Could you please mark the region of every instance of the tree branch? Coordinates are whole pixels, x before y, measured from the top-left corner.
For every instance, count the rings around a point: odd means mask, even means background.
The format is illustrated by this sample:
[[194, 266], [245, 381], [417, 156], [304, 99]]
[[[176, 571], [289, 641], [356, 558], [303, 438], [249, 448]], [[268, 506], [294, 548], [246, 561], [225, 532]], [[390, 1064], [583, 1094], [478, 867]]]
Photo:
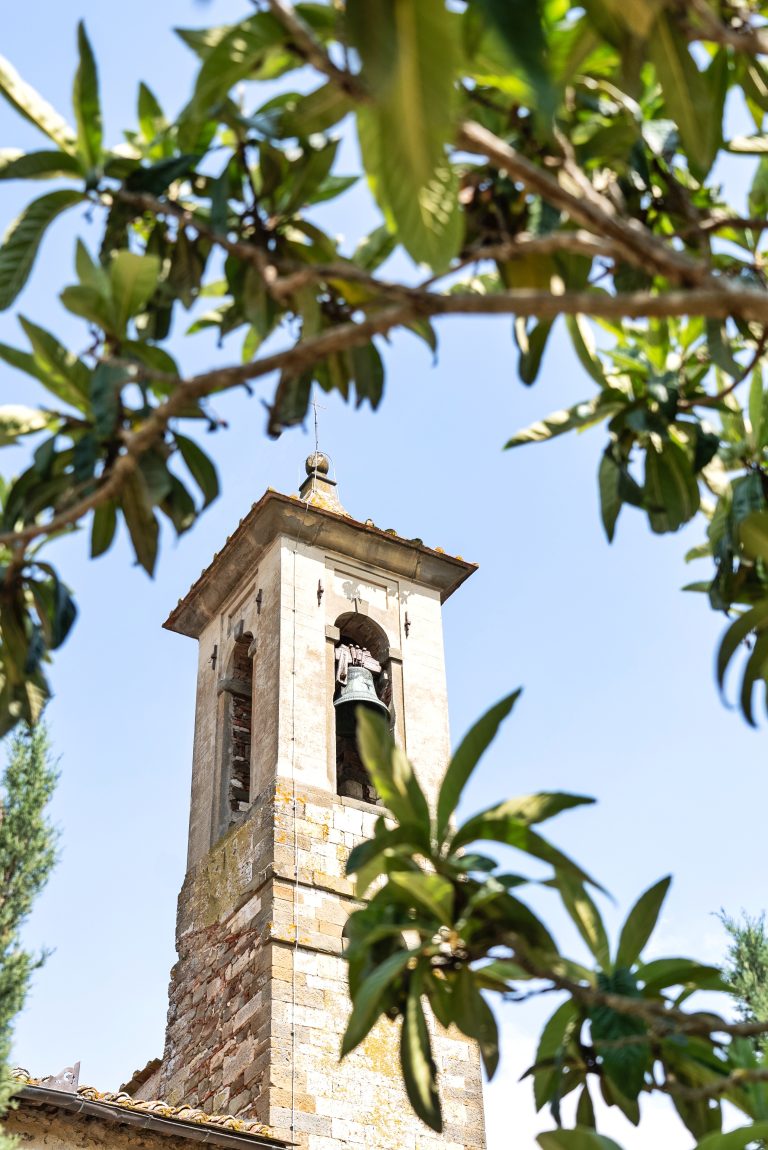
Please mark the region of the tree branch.
[[466, 293], [446, 295], [376, 280], [372, 282], [395, 302], [362, 320], [338, 325], [287, 349], [245, 364], [212, 370], [186, 379], [144, 369], [136, 376], [176, 386], [174, 391], [135, 432], [126, 437], [125, 448], [92, 494], [41, 524], [32, 524], [19, 531], [0, 533], [0, 544], [16, 547], [41, 536], [58, 532], [116, 495], [143, 455], [161, 439], [172, 419], [181, 415], [190, 402], [273, 373], [298, 374], [327, 356], [368, 342], [371, 338], [420, 318], [445, 315], [513, 315], [553, 320], [561, 315], [583, 315], [607, 318], [642, 318], [689, 315], [723, 318], [736, 316], [768, 325], [768, 293], [731, 285], [729, 281], [714, 279], [716, 287], [675, 291], [656, 295], [645, 291], [612, 295], [587, 290], [560, 294], [528, 289], [485, 295]]
[[702, 39], [734, 48], [738, 52], [756, 56], [768, 54], [768, 32], [745, 22], [740, 28], [734, 28], [722, 23], [717, 17], [705, 0], [687, 0], [686, 9], [695, 14], [695, 22], [689, 22], [687, 30], [690, 39]]
[[270, 10], [290, 35], [297, 50], [307, 63], [336, 83], [350, 95], [358, 99], [365, 99], [365, 91], [358, 78], [351, 73], [337, 67], [324, 47], [315, 37], [311, 29], [296, 11], [293, 5], [283, 0], [268, 0]]
[[486, 155], [493, 163], [531, 191], [538, 193], [552, 205], [568, 213], [569, 217], [598, 236], [606, 236], [632, 254], [631, 260], [653, 274], [661, 274], [679, 284], [705, 285], [712, 278], [708, 268], [668, 246], [637, 221], [621, 219], [608, 199], [596, 192], [588, 200], [570, 192], [548, 173], [528, 160], [504, 141], [477, 123], [465, 121], [460, 127], [457, 139], [458, 146], [469, 152]]

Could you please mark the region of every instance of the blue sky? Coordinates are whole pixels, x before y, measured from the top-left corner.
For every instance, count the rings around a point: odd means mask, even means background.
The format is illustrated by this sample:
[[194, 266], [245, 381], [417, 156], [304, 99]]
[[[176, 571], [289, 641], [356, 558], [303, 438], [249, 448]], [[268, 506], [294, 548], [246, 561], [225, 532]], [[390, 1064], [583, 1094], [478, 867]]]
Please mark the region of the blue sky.
[[[530, 789], [566, 789], [594, 795], [600, 802], [552, 824], [553, 838], [603, 881], [617, 900], [604, 909], [614, 925], [641, 890], [667, 872], [676, 875], [655, 946], [657, 952], [717, 959], [725, 946], [717, 909], [760, 911], [764, 904], [764, 733], [752, 731], [720, 701], [713, 676], [713, 655], [722, 627], [703, 601], [678, 589], [694, 575], [682, 556], [700, 537], [702, 525], [655, 539], [640, 516], [625, 508], [613, 546], [607, 546], [599, 521], [596, 476], [603, 431], [504, 453], [502, 443], [517, 428], [594, 391], [560, 331], [553, 338], [538, 385], [528, 390], [517, 382], [511, 326], [508, 320], [441, 320], [438, 362], [410, 335], [382, 346], [389, 378], [381, 411], [351, 410], [333, 397], [321, 397], [321, 443], [334, 459], [343, 501], [352, 514], [478, 562], [481, 568], [445, 607], [446, 650], [454, 741], [491, 702], [521, 683], [525, 695], [467, 795], [466, 810]], [[272, 380], [259, 382], [255, 396], [223, 396], [215, 406], [231, 427], [206, 440], [222, 476], [223, 496], [178, 545], [168, 536], [154, 582], [135, 566], [122, 538], [108, 556], [91, 564], [85, 533], [56, 545], [54, 558], [77, 593], [81, 619], [52, 670], [55, 698], [48, 713], [62, 773], [53, 813], [61, 832], [61, 862], [27, 929], [28, 944], [52, 948], [16, 1029], [16, 1060], [35, 1074], [52, 1073], [80, 1058], [84, 1082], [112, 1089], [162, 1049], [176, 900], [184, 869], [193, 716], [195, 652], [191, 641], [163, 631], [160, 623], [264, 488], [295, 492], [313, 439], [299, 430], [269, 442], [260, 399], [271, 397]], [[84, 16], [100, 62], [108, 140], [133, 121], [137, 81], [144, 78], [172, 111], [189, 93], [194, 61], [170, 27], [225, 22], [248, 12], [247, 3], [136, 0], [130, 5], [25, 0], [4, 28], [3, 53], [58, 107], [68, 112], [77, 19]], [[502, 1070], [488, 1093], [489, 1145], [501, 1148], [513, 1120], [519, 1144], [551, 1122], [532, 1117], [529, 1084], [513, 1085], [532, 1058], [536, 1025], [548, 1003], [506, 1010]], [[76, 216], [50, 234], [18, 310], [84, 348], [86, 334], [68, 321], [55, 296], [72, 275], [74, 235], [96, 244], [97, 227]], [[354, 241], [372, 217], [362, 188], [326, 212], [327, 225]], [[611, 1124], [628, 1149], [658, 1131], [669, 1150], [691, 1142], [664, 1107], [654, 1109], [642, 1136]], [[240, 349], [193, 338], [175, 345], [186, 368], [200, 369], [236, 359]], [[0, 108], [2, 146], [34, 147], [41, 139], [4, 104]], [[36, 386], [4, 366], [0, 374], [0, 402], [35, 402]], [[27, 189], [0, 185], [0, 219], [5, 225], [22, 205]], [[16, 318], [0, 315], [0, 341], [22, 342]], [[577, 955], [580, 947], [552, 906], [555, 932]], [[355, 170], [354, 146], [346, 141], [348, 171]]]

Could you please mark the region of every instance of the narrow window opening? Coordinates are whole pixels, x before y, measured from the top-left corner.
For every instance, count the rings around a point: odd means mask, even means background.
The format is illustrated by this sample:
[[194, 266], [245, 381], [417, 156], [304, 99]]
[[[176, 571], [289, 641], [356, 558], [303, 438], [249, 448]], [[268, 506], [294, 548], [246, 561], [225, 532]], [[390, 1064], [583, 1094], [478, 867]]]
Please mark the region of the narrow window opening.
[[336, 788], [339, 795], [381, 805], [380, 799], [359, 754], [356, 738], [357, 715], [361, 708], [377, 712], [393, 726], [389, 649], [386, 635], [380, 627], [365, 616], [350, 613], [340, 617], [336, 624], [342, 634], [335, 651], [335, 672], [334, 705], [336, 740]]
[[230, 711], [228, 791], [227, 800], [230, 826], [250, 805], [252, 800], [251, 787], [252, 692], [253, 664], [248, 652], [252, 636], [247, 633], [235, 642], [232, 663], [232, 679], [229, 706]]

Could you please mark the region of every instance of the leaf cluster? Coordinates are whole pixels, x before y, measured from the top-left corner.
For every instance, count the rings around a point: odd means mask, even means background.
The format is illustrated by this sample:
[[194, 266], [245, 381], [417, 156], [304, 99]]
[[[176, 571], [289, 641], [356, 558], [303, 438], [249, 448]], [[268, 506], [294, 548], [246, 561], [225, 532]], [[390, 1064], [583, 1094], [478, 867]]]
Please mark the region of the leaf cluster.
[[[366, 904], [351, 916], [346, 931], [352, 1012], [342, 1044], [342, 1055], [355, 1049], [380, 1019], [399, 1020], [402, 1070], [409, 1098], [418, 1115], [435, 1130], [443, 1129], [438, 1078], [432, 1047], [430, 1014], [442, 1028], [455, 1027], [478, 1044], [487, 1076], [493, 1077], [499, 1058], [498, 1026], [488, 997], [521, 998], [555, 988], [566, 995], [542, 1030], [533, 1066], [529, 1069], [537, 1107], [548, 1106], [559, 1126], [563, 1099], [578, 1091], [577, 1122], [580, 1128], [595, 1130], [594, 1092], [637, 1125], [642, 1095], [658, 1090], [669, 1093], [682, 1120], [697, 1139], [721, 1130], [723, 1098], [757, 1121], [766, 1119], [764, 1083], [740, 1082], [737, 1071], [757, 1066], [751, 1045], [740, 1037], [727, 1042], [717, 1031], [727, 1023], [715, 1017], [691, 1030], [687, 1024], [705, 1016], [683, 1012], [682, 1007], [695, 991], [728, 992], [720, 969], [683, 957], [643, 958], [671, 882], [667, 877], [647, 890], [629, 911], [614, 947], [590, 890], [601, 890], [585, 871], [539, 833], [538, 824], [591, 800], [577, 795], [546, 793], [511, 799], [456, 824], [455, 809], [475, 766], [519, 696], [517, 691], [490, 710], [464, 738], [449, 765], [432, 814], [410, 764], [376, 715], [359, 714], [358, 741], [362, 759], [389, 813], [379, 818], [372, 838], [353, 849], [347, 865]], [[539, 885], [556, 893], [590, 955], [587, 965], [563, 954], [548, 927], [523, 897], [523, 888]], [[510, 846], [548, 870], [544, 879], [501, 870], [495, 860], [477, 848], [488, 841]]]

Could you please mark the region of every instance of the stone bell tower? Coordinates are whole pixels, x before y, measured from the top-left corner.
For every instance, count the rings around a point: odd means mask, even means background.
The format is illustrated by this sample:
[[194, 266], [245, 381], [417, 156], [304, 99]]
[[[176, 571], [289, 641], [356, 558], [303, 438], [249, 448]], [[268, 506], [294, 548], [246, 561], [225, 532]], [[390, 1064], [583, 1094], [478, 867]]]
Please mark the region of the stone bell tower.
[[459, 1034], [438, 1032], [434, 1051], [441, 1077], [446, 1132], [438, 1138], [413, 1115], [400, 1082], [397, 1025], [381, 1021], [364, 1044], [339, 1064], [340, 1041], [349, 1011], [343, 950], [343, 926], [356, 901], [344, 867], [351, 847], [370, 835], [381, 809], [356, 751], [343, 696], [361, 692], [386, 715], [433, 802], [450, 751], [440, 606], [474, 570], [474, 565], [351, 518], [340, 504], [325, 455], [315, 454], [307, 460], [307, 476], [297, 498], [268, 491], [251, 509], [165, 623], [168, 629], [199, 640], [199, 652], [187, 876], [178, 901], [177, 962], [172, 972], [165, 1054], [150, 1086], [170, 1101], [258, 1119], [272, 1127], [276, 1135], [312, 1150], [358, 1147], [376, 1150], [480, 1150], [484, 1144], [480, 1065], [476, 1048]]

